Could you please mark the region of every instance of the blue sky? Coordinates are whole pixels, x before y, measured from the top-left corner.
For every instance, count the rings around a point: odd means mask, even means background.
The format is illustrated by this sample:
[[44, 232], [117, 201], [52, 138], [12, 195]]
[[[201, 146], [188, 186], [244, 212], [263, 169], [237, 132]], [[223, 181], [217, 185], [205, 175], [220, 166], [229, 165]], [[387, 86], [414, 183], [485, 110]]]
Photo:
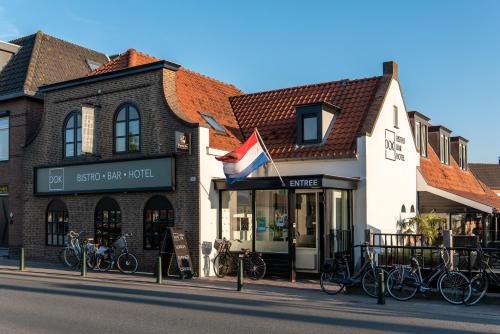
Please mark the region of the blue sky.
[[170, 60], [194, 70], [234, 84], [246, 92], [252, 92], [310, 83], [380, 75], [383, 60], [394, 60], [399, 63], [401, 83], [408, 110], [416, 110], [429, 116], [433, 124], [441, 124], [453, 130], [453, 135], [460, 135], [469, 139], [470, 162], [497, 162], [500, 155], [500, 1], [296, 1], [98, 1], [0, 1], [0, 39], [7, 40], [40, 30], [55, 36], [111, 55], [132, 47], [160, 58]]

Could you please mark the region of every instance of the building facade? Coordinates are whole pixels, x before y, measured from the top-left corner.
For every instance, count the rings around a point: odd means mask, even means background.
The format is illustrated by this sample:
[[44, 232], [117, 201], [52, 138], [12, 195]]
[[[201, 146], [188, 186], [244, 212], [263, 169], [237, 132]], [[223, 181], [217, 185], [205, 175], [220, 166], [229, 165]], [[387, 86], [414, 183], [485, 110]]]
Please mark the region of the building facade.
[[25, 147], [36, 136], [43, 112], [43, 98], [38, 89], [41, 85], [84, 76], [92, 70], [92, 66], [105, 63], [108, 59], [104, 54], [75, 45], [40, 32], [8, 42], [0, 42], [0, 246], [10, 247], [10, 251], [15, 251], [17, 247], [22, 245], [24, 198], [23, 190], [24, 182], [23, 167], [26, 159], [25, 152]]

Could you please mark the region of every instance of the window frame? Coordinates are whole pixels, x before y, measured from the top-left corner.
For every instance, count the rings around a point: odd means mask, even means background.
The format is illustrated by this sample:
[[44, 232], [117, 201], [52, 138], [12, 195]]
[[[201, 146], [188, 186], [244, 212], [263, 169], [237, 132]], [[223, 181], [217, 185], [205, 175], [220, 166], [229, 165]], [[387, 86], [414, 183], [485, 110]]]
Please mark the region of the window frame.
[[[161, 246], [162, 240], [163, 235], [161, 234], [162, 230], [162, 226], [166, 230], [167, 228], [175, 226], [175, 210], [173, 206], [169, 200], [164, 196], [160, 195], [156, 195], [149, 198], [144, 207], [143, 212], [143, 250], [159, 250]], [[153, 245], [155, 224], [154, 225], [153, 217], [154, 213], [152, 213], [151, 220], [150, 222], [147, 221], [147, 217], [148, 211], [158, 211], [158, 215], [161, 220], [161, 211], [166, 211], [166, 221], [156, 221], [159, 238], [158, 241], [158, 245]], [[151, 235], [151, 246], [146, 248], [146, 239]], [[146, 233], [146, 225], [147, 223], [151, 224], [151, 232]], [[164, 202], [156, 208], [152, 208], [159, 203], [154, 201], [159, 201]], [[164, 208], [160, 206], [165, 205]]]
[[[78, 155], [78, 143], [80, 143], [80, 151], [83, 139], [82, 123], [80, 122], [80, 127], [78, 127], [78, 117], [79, 115], [81, 120], [82, 115], [81, 111], [71, 111], [66, 117], [64, 122], [63, 131], [63, 159], [75, 159], [80, 157], [84, 155], [82, 151]], [[68, 143], [66, 140], [66, 133], [69, 129], [73, 129], [73, 141]], [[71, 144], [73, 145], [73, 155], [69, 156], [67, 154], [67, 145]], [[74, 116], [73, 126], [72, 128], [68, 128], [68, 124]], [[81, 133], [80, 137], [80, 141], [78, 141], [78, 130], [79, 128]]]
[[3, 127], [0, 127], [0, 132], [6, 131], [7, 133], [7, 144], [6, 142], [7, 155], [6, 159], [4, 159], [0, 157], [0, 162], [8, 162], [10, 159], [10, 116], [8, 112], [0, 112], [0, 120], [2, 119], [6, 119], [7, 125]]
[[398, 108], [395, 104], [393, 107], [393, 127], [397, 129], [399, 129], [399, 121]]
[[[134, 154], [141, 153], [142, 147], [142, 119], [140, 110], [135, 103], [127, 102], [120, 105], [115, 112], [113, 120], [113, 154]], [[139, 121], [138, 134], [129, 135], [130, 121]], [[138, 150], [130, 150], [130, 137], [137, 137], [138, 135], [139, 139]], [[125, 136], [117, 136], [117, 123], [125, 123]], [[125, 151], [117, 151], [117, 139], [125, 139]], [[138, 118], [130, 119], [130, 107], [133, 107], [137, 112]], [[117, 121], [118, 116], [123, 109], [125, 112], [125, 121]]]
[[427, 158], [428, 158], [428, 126], [425, 124], [421, 123], [420, 126], [421, 127], [420, 131], [421, 137], [421, 141], [420, 156]]
[[[321, 128], [320, 124], [321, 120], [320, 113], [314, 112], [307, 112], [301, 114], [301, 142], [304, 144], [310, 144], [319, 143], [322, 141], [321, 138], [321, 132], [320, 134]], [[316, 118], [316, 139], [310, 139], [306, 140], [304, 136], [305, 132], [305, 128], [304, 123], [307, 118]]]
[[417, 121], [415, 121], [415, 142], [417, 150], [420, 152], [421, 142], [421, 122]]
[[[65, 247], [67, 244], [67, 234], [69, 230], [69, 213], [66, 204], [61, 200], [57, 199], [50, 202], [47, 206], [45, 216], [45, 245], [49, 247]], [[54, 232], [54, 228], [59, 231], [59, 226], [57, 226], [61, 224], [63, 225], [63, 233], [62, 233], [63, 238], [63, 242], [59, 244], [59, 237], [61, 234]], [[63, 222], [54, 221], [54, 213], [62, 213], [63, 217]], [[52, 237], [52, 243], [49, 243], [49, 223], [52, 225], [52, 231], [50, 234]], [[52, 213], [51, 217], [52, 217], [51, 221], [49, 222], [49, 213]], [[53, 238], [55, 236], [57, 237], [57, 241], [55, 244]]]
[[219, 134], [223, 135], [227, 135], [227, 132], [224, 126], [217, 121], [214, 116], [211, 115], [206, 113], [201, 112], [200, 114], [207, 123], [211, 128], [214, 131]]

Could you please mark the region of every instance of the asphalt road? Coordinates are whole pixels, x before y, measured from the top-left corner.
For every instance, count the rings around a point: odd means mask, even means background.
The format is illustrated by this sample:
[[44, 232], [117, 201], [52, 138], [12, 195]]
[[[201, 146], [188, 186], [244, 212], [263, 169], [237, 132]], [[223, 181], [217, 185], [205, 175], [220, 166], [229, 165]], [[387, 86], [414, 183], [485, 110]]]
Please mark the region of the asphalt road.
[[386, 305], [377, 305], [375, 300], [358, 294], [349, 294], [336, 297], [327, 296], [318, 291], [276, 288], [264, 286], [248, 288], [242, 293], [209, 286], [158, 285], [126, 282], [100, 282], [57, 276], [43, 276], [26, 273], [0, 271], [0, 334], [37, 333], [84, 333], [88, 334], [109, 333], [216, 333], [220, 334], [239, 333], [351, 333], [435, 333], [446, 334], [477, 333], [500, 333], [500, 308], [498, 304], [470, 307], [449, 305], [439, 300], [417, 300], [410, 302], [399, 302], [389, 299]]

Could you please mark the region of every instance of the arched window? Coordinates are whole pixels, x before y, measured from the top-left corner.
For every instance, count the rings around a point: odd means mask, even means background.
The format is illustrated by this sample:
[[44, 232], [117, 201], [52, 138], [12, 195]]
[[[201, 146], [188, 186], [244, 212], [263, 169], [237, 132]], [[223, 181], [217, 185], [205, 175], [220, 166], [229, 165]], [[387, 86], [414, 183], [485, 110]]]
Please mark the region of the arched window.
[[81, 112], [74, 111], [68, 115], [64, 124], [64, 157], [69, 158], [78, 156], [82, 155], [82, 117]]
[[406, 213], [406, 208], [404, 204], [403, 204], [401, 208], [401, 213]]
[[144, 229], [143, 233], [144, 237], [144, 249], [159, 249], [163, 237], [166, 231], [167, 227], [174, 227], [174, 209], [170, 202], [164, 196], [153, 196], [147, 203], [144, 209]]
[[47, 245], [56, 246], [65, 246], [67, 242], [66, 236], [68, 232], [68, 211], [65, 203], [59, 200], [54, 200], [48, 205], [47, 210], [46, 220], [47, 228]]
[[115, 135], [115, 152], [119, 153], [126, 152], [136, 152], [140, 151], [140, 117], [137, 108], [130, 104], [125, 104], [119, 108], [115, 116], [115, 127], [114, 131]]
[[411, 211], [411, 213], [415, 213], [415, 209], [414, 205], [411, 205], [410, 213]]
[[95, 239], [97, 243], [107, 246], [111, 244], [121, 236], [121, 211], [117, 202], [111, 198], [107, 197], [100, 200], [96, 207], [95, 214]]

